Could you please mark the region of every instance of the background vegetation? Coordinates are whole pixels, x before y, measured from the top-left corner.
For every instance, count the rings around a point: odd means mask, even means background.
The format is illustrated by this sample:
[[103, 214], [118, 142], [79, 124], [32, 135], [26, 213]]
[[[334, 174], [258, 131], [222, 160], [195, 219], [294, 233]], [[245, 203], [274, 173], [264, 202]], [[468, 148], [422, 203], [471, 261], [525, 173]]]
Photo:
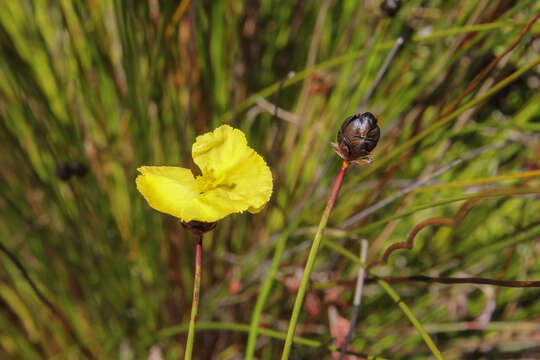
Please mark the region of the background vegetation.
[[[406, 0], [395, 18], [384, 15], [377, 0], [253, 1], [3, 0], [0, 4], [0, 199], [0, 358], [17, 359], [134, 358], [173, 359], [182, 357], [192, 293], [194, 238], [174, 219], [151, 210], [135, 188], [136, 167], [144, 164], [193, 166], [189, 152], [196, 135], [227, 122], [245, 131], [250, 143], [268, 162], [276, 179], [273, 198], [261, 215], [229, 215], [204, 240], [202, 295], [195, 355], [202, 359], [244, 359], [249, 324], [277, 245], [284, 246], [271, 291], [260, 303], [262, 313], [256, 354], [259, 359], [279, 359], [300, 275], [316, 226], [341, 162], [329, 145], [344, 119], [353, 114], [369, 90], [389, 50], [400, 35], [406, 40], [365, 108], [377, 116], [383, 133], [371, 165], [350, 168], [324, 238], [333, 245], [320, 252], [296, 335], [305, 338], [294, 344], [292, 359], [329, 358], [335, 332], [351, 314], [355, 279], [361, 237], [370, 240], [368, 262], [380, 257], [389, 244], [404, 240], [416, 224], [431, 217], [454, 217], [468, 198], [480, 198], [456, 227], [429, 226], [417, 235], [413, 249], [394, 253], [387, 264], [372, 270], [380, 276], [426, 275], [448, 277], [470, 276], [512, 280], [540, 280], [540, 187], [539, 176], [540, 156], [540, 24], [534, 24], [463, 99], [458, 99], [483, 69], [506, 50], [540, 9], [538, 1], [466, 1]], [[391, 285], [429, 333], [445, 358], [473, 359], [532, 358], [539, 356], [540, 289], [404, 282]], [[428, 359], [432, 354], [402, 311], [377, 283], [367, 284], [352, 345], [356, 353], [399, 359]], [[61, 181], [56, 169], [64, 163], [86, 165], [87, 175]], [[346, 220], [395, 194], [401, 195], [355, 222]], [[410, 192], [401, 190], [441, 169], [440, 175]], [[291, 113], [272, 117], [274, 103]], [[457, 98], [456, 113], [443, 118]], [[287, 79], [277, 97], [276, 89]]]

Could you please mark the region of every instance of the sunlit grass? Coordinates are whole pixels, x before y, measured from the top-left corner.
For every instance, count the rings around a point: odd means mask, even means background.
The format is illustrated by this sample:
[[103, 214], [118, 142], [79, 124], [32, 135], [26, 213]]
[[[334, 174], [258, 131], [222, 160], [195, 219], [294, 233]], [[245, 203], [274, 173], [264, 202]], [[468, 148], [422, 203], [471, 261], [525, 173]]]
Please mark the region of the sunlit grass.
[[[442, 115], [492, 59], [503, 52], [540, 8], [538, 2], [472, 1], [407, 1], [395, 18], [384, 17], [378, 2], [328, 2], [328, 13], [321, 13], [325, 2], [237, 2], [79, 1], [0, 1], [0, 235], [2, 244], [19, 258], [40, 290], [66, 317], [80, 340], [98, 358], [145, 358], [158, 349], [166, 359], [182, 358], [190, 311], [195, 243], [175, 219], [153, 213], [135, 190], [136, 167], [148, 164], [192, 167], [190, 149], [196, 136], [227, 122], [245, 132], [250, 145], [267, 160], [274, 177], [275, 189], [267, 208], [258, 215], [228, 216], [203, 242], [205, 257], [195, 358], [244, 358], [250, 322], [260, 326], [254, 351], [259, 359], [279, 359], [295, 295], [294, 283], [304, 266], [314, 233], [341, 162], [330, 146], [342, 121], [353, 112], [365, 96], [396, 37], [406, 35], [406, 41], [366, 107], [377, 116], [383, 133], [370, 167], [351, 166], [331, 217], [312, 274], [318, 284], [355, 277], [360, 236], [382, 245], [371, 261], [394, 242], [403, 241], [416, 223], [434, 216], [452, 217], [466, 199], [483, 198], [456, 229], [431, 228], [418, 235], [414, 248], [391, 256], [388, 265], [373, 271], [382, 275], [478, 276], [514, 280], [540, 280], [538, 256], [540, 167], [538, 37], [540, 26], [537, 21], [514, 49], [450, 115]], [[0, 358], [82, 358], [81, 349], [29, 286], [13, 263], [0, 253]], [[427, 331], [478, 319], [488, 304], [496, 304], [490, 321], [517, 323], [534, 320], [540, 305], [536, 289], [506, 289], [483, 292], [472, 286], [400, 284], [391, 286]], [[360, 353], [388, 358], [429, 358], [430, 352], [396, 302], [377, 284], [367, 286], [352, 347]], [[327, 290], [307, 288], [317, 302], [318, 314], [302, 309], [292, 353], [297, 358], [326, 358], [333, 349], [326, 297], [336, 291], [344, 305], [338, 308], [340, 316], [351, 317], [353, 288], [340, 287]], [[505, 144], [464, 160], [429, 183], [393, 201], [351, 227], [339, 228], [346, 219], [473, 151], [492, 144]], [[444, 356], [462, 358], [472, 353], [468, 331], [441, 330], [431, 337]], [[479, 343], [487, 341], [502, 353], [513, 354], [512, 344], [530, 335], [524, 330], [505, 337], [504, 328], [475, 333]], [[85, 163], [89, 173], [61, 182], [56, 173], [58, 163]], [[297, 124], [282, 120], [256, 105], [261, 97], [296, 115]]]

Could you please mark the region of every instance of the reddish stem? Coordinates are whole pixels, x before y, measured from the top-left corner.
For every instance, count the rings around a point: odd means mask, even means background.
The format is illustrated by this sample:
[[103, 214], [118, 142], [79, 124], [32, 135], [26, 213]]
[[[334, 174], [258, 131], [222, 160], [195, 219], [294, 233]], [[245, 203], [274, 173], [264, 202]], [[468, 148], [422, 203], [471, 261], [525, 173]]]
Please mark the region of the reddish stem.
[[193, 298], [193, 302], [195, 302], [198, 304], [199, 300], [200, 286], [201, 277], [202, 261], [202, 235], [198, 237], [196, 245], [195, 269], [194, 290]]
[[198, 311], [200, 288], [201, 273], [202, 265], [202, 234], [197, 237], [195, 260], [195, 265], [194, 286], [192, 306], [191, 312], [191, 316], [189, 325], [188, 336], [186, 347], [185, 355], [184, 360], [191, 360], [193, 348], [194, 341], [195, 325], [196, 320]]
[[337, 198], [337, 196], [341, 187], [346, 171], [349, 167], [350, 163], [346, 161], [343, 161], [342, 166], [340, 172], [337, 177], [330, 196], [325, 209], [324, 211], [325, 213], [330, 212], [334, 205]]
[[491, 61], [488, 65], [465, 90], [449, 107], [443, 114], [442, 116], [445, 116], [451, 113], [457, 106], [465, 96], [472, 92], [497, 64], [500, 60], [516, 47], [529, 30], [533, 25], [540, 17], [540, 12], [538, 12], [526, 25], [514, 41], [498, 56]]
[[285, 360], [289, 359], [289, 355], [291, 350], [294, 334], [299, 318], [303, 302], [307, 289], [311, 272], [313, 268], [318, 250], [320, 246], [322, 234], [325, 228], [331, 211], [335, 203], [345, 175], [346, 171], [350, 165], [347, 161], [343, 161], [340, 172], [337, 177], [320, 222], [312, 244], [304, 270], [302, 278], [295, 301], [292, 314], [290, 320], [281, 359]]

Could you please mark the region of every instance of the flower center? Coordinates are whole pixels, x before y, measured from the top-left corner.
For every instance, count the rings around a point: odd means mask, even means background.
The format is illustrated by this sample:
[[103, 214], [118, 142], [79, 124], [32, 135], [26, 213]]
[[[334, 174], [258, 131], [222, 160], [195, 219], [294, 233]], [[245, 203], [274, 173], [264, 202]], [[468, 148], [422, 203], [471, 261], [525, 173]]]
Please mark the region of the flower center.
[[223, 188], [226, 190], [230, 190], [236, 187], [234, 183], [227, 182], [224, 176], [220, 176], [218, 177], [214, 176], [213, 172], [208, 172], [204, 174], [197, 176], [196, 179], [198, 186], [200, 194], [219, 188]]

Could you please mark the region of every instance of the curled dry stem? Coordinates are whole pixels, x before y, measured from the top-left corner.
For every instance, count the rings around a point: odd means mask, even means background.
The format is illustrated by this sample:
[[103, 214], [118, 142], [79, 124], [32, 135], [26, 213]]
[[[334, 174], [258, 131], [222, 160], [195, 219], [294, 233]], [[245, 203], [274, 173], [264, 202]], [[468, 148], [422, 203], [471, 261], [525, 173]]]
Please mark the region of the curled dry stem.
[[382, 257], [369, 263], [365, 270], [369, 272], [373, 267], [386, 264], [391, 253], [399, 249], [412, 249], [414, 244], [414, 239], [416, 236], [423, 228], [434, 225], [440, 225], [454, 228], [459, 226], [468, 213], [482, 198], [474, 198], [465, 202], [458, 211], [454, 218], [443, 218], [439, 217], [427, 219], [417, 224], [409, 234], [406, 241], [393, 244], [385, 251]]

